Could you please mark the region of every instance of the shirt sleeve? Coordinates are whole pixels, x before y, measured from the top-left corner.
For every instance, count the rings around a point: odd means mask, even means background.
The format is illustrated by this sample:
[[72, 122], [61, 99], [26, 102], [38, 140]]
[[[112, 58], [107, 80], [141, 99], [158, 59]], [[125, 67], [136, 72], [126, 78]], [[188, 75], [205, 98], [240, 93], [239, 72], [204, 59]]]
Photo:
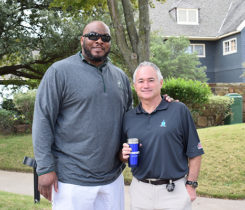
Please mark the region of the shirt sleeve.
[[44, 76], [38, 88], [35, 102], [33, 123], [32, 132], [33, 145], [34, 151], [35, 159], [37, 163], [37, 174], [41, 175], [55, 170], [55, 163], [54, 158], [51, 152], [51, 148], [54, 142], [54, 138], [55, 123], [59, 112], [62, 93], [61, 80], [57, 75], [56, 69], [51, 66], [47, 71]]
[[185, 149], [186, 155], [190, 158], [191, 158], [204, 154], [204, 151], [201, 144], [196, 128], [190, 112], [186, 106], [184, 106], [184, 112], [182, 122], [183, 132], [183, 136], [185, 145]]

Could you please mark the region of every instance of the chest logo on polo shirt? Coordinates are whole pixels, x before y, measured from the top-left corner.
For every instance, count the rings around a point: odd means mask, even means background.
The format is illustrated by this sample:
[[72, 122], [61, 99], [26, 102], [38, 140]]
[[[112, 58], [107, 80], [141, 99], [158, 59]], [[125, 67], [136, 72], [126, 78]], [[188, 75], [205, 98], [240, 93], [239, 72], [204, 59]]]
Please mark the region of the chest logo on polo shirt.
[[166, 127], [166, 123], [165, 120], [163, 120], [160, 125], [160, 127]]
[[117, 84], [120, 89], [123, 89], [123, 86], [120, 80], [119, 81], [118, 79]]

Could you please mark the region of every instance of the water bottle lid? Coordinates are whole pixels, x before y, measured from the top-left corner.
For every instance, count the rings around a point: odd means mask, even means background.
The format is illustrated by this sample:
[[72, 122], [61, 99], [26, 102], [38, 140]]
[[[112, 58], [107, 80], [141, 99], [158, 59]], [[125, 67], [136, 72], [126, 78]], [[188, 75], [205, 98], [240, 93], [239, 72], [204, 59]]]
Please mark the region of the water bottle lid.
[[135, 138], [129, 138], [128, 140], [128, 144], [134, 144], [139, 143], [139, 139]]

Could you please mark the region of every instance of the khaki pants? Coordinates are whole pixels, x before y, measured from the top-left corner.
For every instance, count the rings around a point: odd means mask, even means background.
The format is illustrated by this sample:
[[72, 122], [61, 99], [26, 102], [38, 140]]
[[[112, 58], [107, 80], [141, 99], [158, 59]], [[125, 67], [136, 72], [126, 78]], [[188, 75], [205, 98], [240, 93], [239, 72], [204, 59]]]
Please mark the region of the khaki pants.
[[134, 176], [130, 187], [131, 210], [191, 210], [191, 201], [188, 193], [185, 186], [186, 178], [182, 178], [174, 182], [175, 184], [175, 188], [173, 192], [168, 192], [166, 188], [166, 184], [160, 185], [154, 185], [138, 181]]

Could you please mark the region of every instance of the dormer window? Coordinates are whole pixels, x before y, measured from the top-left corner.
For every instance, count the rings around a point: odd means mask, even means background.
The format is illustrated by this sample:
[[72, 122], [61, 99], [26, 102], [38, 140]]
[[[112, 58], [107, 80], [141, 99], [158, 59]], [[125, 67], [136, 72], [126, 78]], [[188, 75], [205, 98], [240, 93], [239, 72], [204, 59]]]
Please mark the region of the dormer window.
[[177, 8], [177, 22], [178, 24], [191, 25], [198, 25], [198, 9], [189, 9]]

